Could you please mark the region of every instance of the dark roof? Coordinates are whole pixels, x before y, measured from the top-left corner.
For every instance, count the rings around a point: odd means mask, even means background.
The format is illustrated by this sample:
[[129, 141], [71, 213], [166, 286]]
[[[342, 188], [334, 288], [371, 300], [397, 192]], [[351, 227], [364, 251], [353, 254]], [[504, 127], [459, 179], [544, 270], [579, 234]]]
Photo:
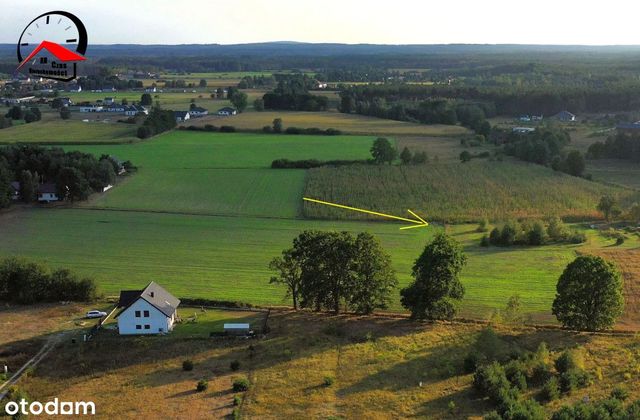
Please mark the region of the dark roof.
[[200, 107], [195, 107], [190, 110], [190, 111], [201, 112], [199, 113], [205, 112], [209, 111], [208, 110], [204, 108]]
[[640, 130], [640, 123], [620, 123], [622, 124], [618, 124], [616, 128], [619, 129], [625, 129]]
[[556, 115], [557, 118], [566, 117], [575, 117], [575, 115], [565, 110], [560, 112]]
[[232, 112], [237, 111], [233, 108], [229, 107], [224, 107], [220, 109], [219, 108], [218, 112]]
[[39, 194], [52, 193], [56, 193], [57, 191], [56, 184], [52, 183], [43, 183], [45, 184], [40, 184], [37, 191]]
[[174, 111], [174, 117], [184, 118], [190, 112], [186, 111]]
[[120, 292], [120, 296], [118, 304], [118, 307], [128, 307], [133, 303], [139, 298], [143, 291], [144, 290], [124, 290]]
[[156, 283], [152, 281], [145, 289], [138, 291], [121, 291], [118, 307], [123, 307], [116, 317], [126, 310], [130, 306], [139, 299], [143, 299], [167, 316], [171, 316], [173, 314], [181, 301], [172, 295]]
[[20, 183], [16, 181], [14, 181], [10, 183], [11, 187], [17, 192], [21, 191], [20, 190]]

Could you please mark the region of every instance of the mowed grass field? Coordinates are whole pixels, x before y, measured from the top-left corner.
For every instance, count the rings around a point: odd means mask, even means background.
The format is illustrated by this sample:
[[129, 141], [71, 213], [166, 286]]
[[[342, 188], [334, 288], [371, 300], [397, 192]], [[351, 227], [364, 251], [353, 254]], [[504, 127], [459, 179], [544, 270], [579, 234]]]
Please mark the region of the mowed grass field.
[[83, 122], [79, 120], [63, 120], [58, 117], [27, 124], [22, 124], [0, 130], [0, 143], [38, 143], [53, 144], [86, 143], [124, 143], [137, 141], [136, 134], [137, 126], [113, 121], [105, 122]]
[[[335, 168], [319, 168], [310, 170], [305, 192], [307, 197], [394, 214], [405, 213], [407, 208], [419, 212], [431, 220], [464, 222], [481, 220], [486, 217], [492, 220], [504, 220], [510, 218], [559, 216], [577, 219], [592, 219], [601, 217], [595, 208], [601, 196], [606, 193], [614, 194], [627, 204], [640, 196], [637, 192], [611, 187], [570, 176], [537, 165], [511, 161], [498, 162], [475, 161], [464, 164], [460, 163], [432, 164], [416, 166], [379, 166], [365, 165]], [[304, 211], [305, 216], [318, 218], [366, 219], [370, 216], [305, 202]]]
[[[126, 211], [67, 209], [36, 209], [4, 215], [0, 222], [4, 240], [0, 242], [0, 256], [20, 255], [44, 261], [55, 267], [68, 267], [95, 278], [106, 295], [117, 295], [121, 289], [137, 289], [152, 280], [157, 281], [179, 297], [202, 297], [212, 299], [245, 301], [257, 304], [290, 305], [282, 287], [269, 285], [268, 262], [290, 245], [293, 238], [306, 229], [349, 231], [355, 233], [367, 230], [378, 237], [386, 251], [390, 253], [401, 287], [409, 284], [412, 264], [434, 233], [443, 230], [442, 226], [432, 224], [429, 228], [400, 231], [402, 224], [381, 222], [318, 221], [245, 217], [218, 217]], [[575, 256], [576, 246], [555, 246], [512, 248], [481, 248], [474, 225], [455, 225], [446, 230], [464, 245], [470, 261], [461, 276], [467, 291], [462, 308], [462, 316], [488, 318], [495, 308], [503, 308], [509, 295], [520, 294], [524, 310], [540, 320], [548, 320], [557, 280], [565, 266]], [[400, 311], [399, 292], [394, 292], [391, 310]]]
[[440, 137], [457, 136], [471, 133], [466, 128], [458, 126], [417, 124], [408, 122], [386, 120], [372, 117], [334, 112], [301, 112], [279, 111], [266, 111], [264, 112], [247, 112], [231, 117], [224, 117], [210, 116], [189, 122], [189, 124], [201, 126], [208, 124], [217, 125], [232, 125], [240, 129], [260, 130], [265, 126], [271, 126], [274, 118], [281, 118], [285, 127], [311, 128], [315, 127], [324, 129], [331, 128], [337, 129], [346, 133], [355, 134], [387, 136], [429, 136]]
[[278, 158], [301, 159], [359, 159], [366, 158], [372, 139], [368, 137], [334, 136], [294, 136], [206, 133], [182, 131], [174, 131], [151, 141], [129, 145], [72, 147], [98, 156], [104, 153], [114, 155], [122, 159], [130, 160], [139, 168], [137, 173], [117, 187], [81, 205], [100, 208], [176, 212], [215, 215], [279, 217], [300, 217], [306, 170], [269, 170], [272, 161]]

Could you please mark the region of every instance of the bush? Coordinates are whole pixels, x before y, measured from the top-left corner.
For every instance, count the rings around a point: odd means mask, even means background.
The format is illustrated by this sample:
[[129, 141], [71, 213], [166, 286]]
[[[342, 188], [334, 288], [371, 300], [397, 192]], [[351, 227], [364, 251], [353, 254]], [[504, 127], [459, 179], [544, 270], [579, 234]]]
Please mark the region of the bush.
[[481, 355], [476, 352], [470, 352], [465, 358], [463, 362], [463, 368], [464, 372], [468, 374], [475, 372], [479, 365], [482, 359]]
[[545, 383], [541, 391], [540, 396], [541, 400], [547, 402], [555, 400], [560, 397], [560, 389], [558, 381], [554, 376]]
[[236, 128], [233, 126], [221, 126], [219, 130], [221, 132], [227, 133], [231, 133], [236, 132]]
[[615, 387], [612, 391], [610, 395], [611, 398], [623, 401], [627, 400], [629, 396], [629, 392], [625, 389], [620, 387]]
[[204, 127], [204, 130], [210, 132], [214, 132], [218, 130], [218, 128], [217, 127], [210, 124], [206, 124]]
[[578, 369], [574, 369], [565, 372], [560, 375], [559, 382], [562, 393], [570, 393], [579, 388], [584, 387], [589, 385], [591, 379], [587, 372]]
[[236, 392], [243, 392], [248, 391], [250, 387], [250, 383], [248, 379], [246, 378], [238, 378], [234, 380], [233, 385], [233, 391]]
[[238, 371], [240, 367], [240, 362], [237, 360], [235, 360], [230, 363], [230, 369], [233, 371]]
[[137, 131], [137, 137], [141, 139], [145, 139], [151, 137], [153, 133], [152, 133], [151, 129], [147, 126], [140, 126]]
[[270, 126], [263, 126], [262, 131], [265, 133], [272, 133], [273, 131], [272, 127]]
[[490, 398], [494, 404], [498, 404], [505, 399], [504, 398], [503, 391], [511, 389], [510, 383], [506, 377], [504, 369], [499, 363], [493, 362], [492, 364], [478, 368], [474, 374], [473, 383], [474, 388], [481, 394]]
[[325, 376], [323, 379], [323, 384], [325, 387], [329, 387], [333, 385], [335, 381], [335, 379], [331, 376]]
[[235, 395], [237, 396], [234, 396], [233, 404], [234, 406], [238, 406], [241, 405], [242, 401], [242, 397], [239, 395]]
[[551, 371], [546, 363], [542, 361], [537, 361], [532, 369], [531, 378], [531, 383], [538, 386], [546, 383], [552, 376]]
[[482, 239], [481, 237], [480, 246], [483, 247], [488, 247], [492, 244], [488, 235], [483, 235]]
[[208, 381], [203, 379], [197, 382], [196, 391], [199, 392], [203, 392], [207, 390], [208, 388]]
[[525, 372], [524, 368], [521, 362], [514, 360], [505, 365], [505, 375], [513, 387], [521, 391], [526, 390], [527, 388], [527, 384]]
[[574, 370], [582, 367], [582, 363], [578, 359], [577, 355], [573, 351], [565, 350], [555, 361], [554, 365], [557, 371], [562, 374], [571, 370]]
[[182, 369], [185, 371], [192, 371], [194, 367], [194, 365], [192, 361], [190, 360], [184, 360], [182, 364]]

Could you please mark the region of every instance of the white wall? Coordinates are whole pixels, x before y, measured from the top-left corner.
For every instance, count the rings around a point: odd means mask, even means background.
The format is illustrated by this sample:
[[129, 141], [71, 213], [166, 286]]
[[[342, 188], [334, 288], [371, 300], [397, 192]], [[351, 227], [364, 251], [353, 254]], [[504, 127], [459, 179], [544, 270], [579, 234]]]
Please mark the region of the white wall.
[[[138, 300], [118, 316], [118, 323], [119, 333], [123, 335], [128, 334], [152, 334], [165, 333], [172, 330], [175, 319], [175, 315], [170, 318], [166, 317], [163, 313], [140, 297]], [[144, 310], [149, 311], [149, 317], [144, 317]], [[140, 317], [135, 316], [135, 311], [140, 311]], [[137, 329], [135, 325], [141, 325], [141, 329]], [[144, 329], [145, 325], [149, 325], [150, 329]]]

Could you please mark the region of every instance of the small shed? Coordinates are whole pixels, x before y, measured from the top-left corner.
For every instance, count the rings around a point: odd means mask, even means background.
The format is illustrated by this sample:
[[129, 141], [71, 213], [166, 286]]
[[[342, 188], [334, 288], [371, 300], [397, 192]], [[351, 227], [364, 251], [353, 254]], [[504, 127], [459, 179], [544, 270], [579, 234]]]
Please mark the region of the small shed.
[[249, 323], [224, 323], [224, 332], [229, 335], [248, 335], [251, 331]]

